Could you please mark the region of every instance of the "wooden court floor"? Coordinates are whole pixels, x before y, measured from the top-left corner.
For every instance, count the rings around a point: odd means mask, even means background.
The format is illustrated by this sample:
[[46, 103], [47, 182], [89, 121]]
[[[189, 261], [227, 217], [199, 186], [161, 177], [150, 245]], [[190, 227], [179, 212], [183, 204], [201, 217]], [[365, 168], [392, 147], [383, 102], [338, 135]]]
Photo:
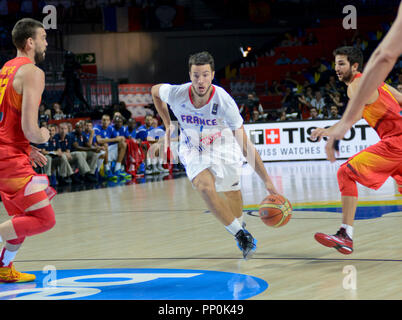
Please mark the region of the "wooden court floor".
[[[256, 215], [255, 206], [267, 195], [260, 180], [247, 166], [243, 168], [242, 187], [247, 228], [259, 242], [257, 252], [251, 260], [244, 262], [233, 238], [208, 211], [202, 200], [185, 176], [174, 179], [58, 194], [53, 201], [57, 222], [55, 227], [48, 232], [27, 239], [17, 256], [15, 265], [18, 270], [41, 270], [49, 264], [57, 269], [146, 268], [208, 270], [248, 275], [264, 280], [269, 285], [265, 290], [249, 298], [258, 300], [295, 299], [309, 300], [346, 299], [402, 299], [402, 235], [400, 231], [402, 224], [402, 197], [398, 196], [394, 181], [390, 178], [379, 191], [375, 191], [359, 186], [361, 213], [367, 213], [367, 217], [355, 221], [354, 242], [354, 253], [346, 256], [318, 244], [313, 237], [316, 232], [335, 233], [341, 222], [339, 210], [340, 198], [336, 178], [336, 171], [340, 163], [331, 164], [326, 161], [286, 162], [265, 164], [278, 189], [292, 202], [294, 209], [292, 218], [286, 226], [276, 229], [265, 226]], [[0, 210], [0, 221], [8, 219], [2, 204]], [[385, 212], [379, 217], [369, 218], [379, 212]], [[5, 285], [0, 285], [0, 292], [8, 289]]]

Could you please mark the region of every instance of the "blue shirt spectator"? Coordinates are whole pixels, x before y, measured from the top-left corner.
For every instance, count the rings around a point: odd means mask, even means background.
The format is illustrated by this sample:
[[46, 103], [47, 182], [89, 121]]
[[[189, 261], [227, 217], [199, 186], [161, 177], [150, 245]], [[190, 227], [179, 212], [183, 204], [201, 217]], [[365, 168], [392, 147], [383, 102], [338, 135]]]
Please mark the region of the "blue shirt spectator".
[[[99, 136], [104, 139], [107, 139], [114, 138], [117, 136], [116, 132], [112, 126], [110, 124], [106, 129], [101, 125], [95, 125], [94, 129], [95, 135], [95, 137]], [[107, 144], [112, 145], [118, 142], [110, 142]]]
[[285, 52], [281, 52], [280, 57], [276, 60], [275, 64], [278, 65], [283, 65], [290, 64], [292, 63], [291, 59], [290, 59], [286, 56]]

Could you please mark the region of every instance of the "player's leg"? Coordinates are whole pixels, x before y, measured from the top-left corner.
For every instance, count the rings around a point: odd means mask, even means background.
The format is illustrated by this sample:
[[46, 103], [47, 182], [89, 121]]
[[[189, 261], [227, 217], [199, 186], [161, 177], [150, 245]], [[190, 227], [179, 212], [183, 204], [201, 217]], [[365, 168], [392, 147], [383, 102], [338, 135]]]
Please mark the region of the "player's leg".
[[321, 233], [315, 234], [315, 239], [320, 243], [326, 246], [334, 248], [344, 254], [349, 254], [353, 252], [353, 227], [358, 201], [358, 197], [357, 182], [371, 189], [377, 190], [400, 165], [402, 159], [393, 158], [391, 150], [389, 150], [389, 145], [380, 141], [380, 142], [364, 150], [351, 158], [338, 169], [338, 183], [342, 198], [342, 223], [340, 228], [335, 235], [328, 235]]
[[215, 187], [215, 176], [209, 169], [205, 169], [198, 174], [192, 181], [194, 186], [200, 194], [209, 209], [215, 216], [235, 238], [241, 251], [243, 252], [243, 257], [248, 260], [256, 250], [256, 241], [248, 231], [243, 228], [242, 224], [236, 216], [240, 216], [240, 210], [241, 195], [236, 191], [226, 191], [232, 201], [227, 201], [227, 198], [220, 197]]
[[72, 161], [78, 169], [80, 174], [83, 178], [87, 178], [87, 176], [90, 172], [90, 168], [86, 159], [86, 153], [83, 151], [74, 151], [72, 152], [71, 153]]
[[127, 149], [127, 143], [124, 141], [120, 141], [117, 145], [117, 156], [115, 168], [114, 173], [117, 176], [121, 179], [131, 179], [132, 177], [131, 175], [126, 172], [122, 169], [122, 164], [125, 158]]
[[243, 201], [242, 194], [240, 190], [235, 190], [237, 191], [230, 191], [224, 192], [224, 196], [226, 197], [227, 201], [228, 204], [234, 217], [238, 219], [241, 224], [243, 223]]
[[[205, 169], [198, 174], [193, 180], [192, 182], [194, 186], [201, 196], [207, 205], [208, 208], [223, 225], [228, 226], [232, 224], [235, 218], [230, 207], [226, 201], [221, 197], [220, 197], [215, 188], [215, 178], [209, 169]], [[239, 222], [237, 227], [234, 226], [234, 234], [242, 228]]]
[[3, 202], [7, 212], [14, 217], [0, 225], [0, 240], [6, 242], [0, 254], [0, 282], [25, 282], [34, 280], [36, 276], [19, 272], [14, 269], [13, 261], [18, 251], [26, 237], [44, 232], [52, 228], [55, 224], [55, 217], [53, 209], [50, 203], [50, 199], [56, 194], [54, 190], [48, 186], [48, 180], [42, 175], [34, 176], [26, 186], [18, 191], [12, 198], [6, 194], [2, 194]]
[[402, 195], [402, 161], [401, 164], [399, 168], [392, 174], [392, 179], [393, 177], [396, 183], [397, 189], [399, 194]]

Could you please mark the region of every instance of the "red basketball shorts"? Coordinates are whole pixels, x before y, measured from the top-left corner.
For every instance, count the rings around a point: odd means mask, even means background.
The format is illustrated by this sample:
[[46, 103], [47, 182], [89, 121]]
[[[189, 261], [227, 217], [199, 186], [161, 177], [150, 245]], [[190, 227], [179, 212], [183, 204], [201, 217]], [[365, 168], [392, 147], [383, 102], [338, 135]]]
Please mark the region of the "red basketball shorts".
[[347, 166], [348, 174], [355, 181], [365, 186], [375, 190], [379, 189], [389, 177], [393, 177], [396, 181], [398, 185], [402, 185], [402, 136], [395, 136], [384, 139], [365, 149], [349, 159], [341, 166]]

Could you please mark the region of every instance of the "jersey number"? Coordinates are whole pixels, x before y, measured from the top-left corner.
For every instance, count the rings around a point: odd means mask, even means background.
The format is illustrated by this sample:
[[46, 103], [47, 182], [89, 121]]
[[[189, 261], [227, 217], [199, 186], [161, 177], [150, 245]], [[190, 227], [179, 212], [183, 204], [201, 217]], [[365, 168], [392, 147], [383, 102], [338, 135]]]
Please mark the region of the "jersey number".
[[3, 78], [5, 79], [0, 79], [0, 104], [1, 106], [4, 97], [8, 82], [9, 79], [7, 78]]

